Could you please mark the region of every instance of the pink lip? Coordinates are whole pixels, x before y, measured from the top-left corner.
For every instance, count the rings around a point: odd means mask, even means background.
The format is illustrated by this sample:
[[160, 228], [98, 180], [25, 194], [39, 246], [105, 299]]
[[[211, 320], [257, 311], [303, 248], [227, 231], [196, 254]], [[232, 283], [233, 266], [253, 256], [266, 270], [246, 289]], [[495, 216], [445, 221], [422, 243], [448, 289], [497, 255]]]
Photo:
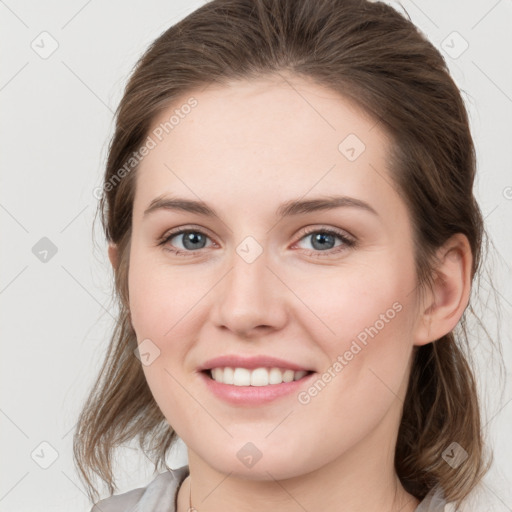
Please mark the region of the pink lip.
[[304, 370], [307, 371], [313, 371], [312, 369], [281, 359], [269, 356], [240, 357], [239, 355], [227, 355], [214, 358], [207, 361], [197, 370], [202, 371], [214, 368], [221, 367], [221, 368], [228, 367], [236, 368], [237, 367], [251, 369], [263, 367], [268, 368], [277, 367], [275, 368], [290, 369], [296, 371]]
[[[292, 394], [296, 395], [300, 389], [306, 386], [317, 373], [312, 373], [296, 381], [265, 386], [238, 386], [220, 383], [212, 379], [208, 374], [209, 372], [201, 371], [198, 374], [210, 391], [219, 398], [233, 405], [240, 406], [254, 406], [266, 404], [280, 397]], [[237, 367], [243, 367], [237, 363]], [[279, 367], [279, 365], [273, 365], [272, 366]]]

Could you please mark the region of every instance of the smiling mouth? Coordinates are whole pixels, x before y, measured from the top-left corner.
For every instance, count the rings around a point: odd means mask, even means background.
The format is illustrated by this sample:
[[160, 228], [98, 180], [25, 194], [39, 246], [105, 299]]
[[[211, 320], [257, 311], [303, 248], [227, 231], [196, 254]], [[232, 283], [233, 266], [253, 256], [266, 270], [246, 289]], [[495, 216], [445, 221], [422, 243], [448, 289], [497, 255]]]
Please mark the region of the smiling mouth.
[[239, 367], [218, 367], [203, 371], [209, 378], [219, 383], [237, 386], [270, 386], [299, 380], [315, 372], [303, 370], [297, 371], [289, 369], [274, 367], [269, 368], [265, 367], [250, 369]]

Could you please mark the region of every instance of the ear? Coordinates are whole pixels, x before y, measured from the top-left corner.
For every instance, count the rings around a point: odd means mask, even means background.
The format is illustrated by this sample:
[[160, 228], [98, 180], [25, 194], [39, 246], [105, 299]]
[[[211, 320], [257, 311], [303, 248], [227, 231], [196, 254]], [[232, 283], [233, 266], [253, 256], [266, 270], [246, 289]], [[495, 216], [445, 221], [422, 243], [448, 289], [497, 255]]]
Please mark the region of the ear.
[[108, 256], [111, 263], [115, 271], [117, 269], [118, 255], [118, 248], [116, 244], [110, 243], [109, 242], [108, 252]]
[[432, 290], [428, 289], [425, 294], [427, 298], [420, 310], [415, 332], [414, 345], [423, 345], [435, 341], [453, 330], [462, 316], [469, 302], [471, 291], [471, 271], [473, 259], [469, 242], [466, 236], [461, 233], [457, 233], [450, 238], [437, 252], [440, 263], [435, 272], [435, 278]]

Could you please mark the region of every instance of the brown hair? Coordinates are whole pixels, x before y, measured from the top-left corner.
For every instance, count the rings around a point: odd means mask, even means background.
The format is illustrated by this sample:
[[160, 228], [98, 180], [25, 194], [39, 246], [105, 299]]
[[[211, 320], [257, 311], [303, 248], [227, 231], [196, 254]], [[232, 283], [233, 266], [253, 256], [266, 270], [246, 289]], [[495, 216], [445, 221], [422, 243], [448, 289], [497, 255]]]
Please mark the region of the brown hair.
[[[314, 80], [358, 104], [383, 125], [391, 136], [390, 159], [394, 184], [407, 205], [414, 226], [415, 258], [420, 292], [434, 282], [436, 250], [456, 232], [468, 237], [473, 256], [472, 280], [478, 274], [485, 231], [481, 212], [472, 192], [476, 169], [475, 152], [464, 103], [441, 54], [409, 20], [385, 3], [360, 0], [212, 0], [167, 30], [152, 43], [135, 67], [116, 114], [116, 128], [110, 145], [99, 209], [107, 240], [118, 245], [120, 258], [115, 271], [115, 289], [121, 311], [99, 376], [81, 412], [74, 440], [74, 458], [91, 497], [99, 495], [90, 479], [94, 471], [108, 486], [111, 494], [116, 489], [112, 469], [113, 451], [123, 443], [138, 437], [140, 449], [152, 459], [156, 469], [166, 467], [165, 458], [176, 436], [154, 400], [134, 352], [137, 342], [130, 320], [127, 281], [136, 166], [114, 182], [129, 159], [141, 147], [156, 116], [186, 94], [214, 82], [223, 83], [286, 72]], [[449, 333], [435, 342], [415, 348], [409, 385], [398, 435], [395, 458], [396, 471], [405, 489], [421, 500], [434, 485], [441, 484], [447, 500], [461, 502], [477, 484], [490, 466], [485, 464], [478, 396], [470, 361], [463, 349], [467, 344], [466, 311], [474, 312], [471, 301], [459, 324], [460, 334]], [[469, 457], [455, 470], [440, 455], [454, 440], [465, 449]]]

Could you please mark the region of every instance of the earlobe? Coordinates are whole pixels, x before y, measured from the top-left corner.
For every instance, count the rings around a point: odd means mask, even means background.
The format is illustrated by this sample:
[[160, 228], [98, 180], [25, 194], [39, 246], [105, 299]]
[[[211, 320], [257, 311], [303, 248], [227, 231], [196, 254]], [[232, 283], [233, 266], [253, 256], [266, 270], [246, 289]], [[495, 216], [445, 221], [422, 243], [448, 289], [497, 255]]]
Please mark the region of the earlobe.
[[109, 242], [108, 252], [108, 256], [111, 263], [115, 271], [117, 269], [118, 253], [118, 248], [116, 244], [110, 243]]
[[433, 288], [428, 295], [428, 302], [420, 313], [415, 334], [415, 345], [422, 345], [435, 341], [453, 330], [462, 316], [469, 302], [471, 290], [471, 278], [472, 258], [471, 249], [467, 237], [460, 232], [450, 238], [437, 253], [440, 263], [436, 270]]

